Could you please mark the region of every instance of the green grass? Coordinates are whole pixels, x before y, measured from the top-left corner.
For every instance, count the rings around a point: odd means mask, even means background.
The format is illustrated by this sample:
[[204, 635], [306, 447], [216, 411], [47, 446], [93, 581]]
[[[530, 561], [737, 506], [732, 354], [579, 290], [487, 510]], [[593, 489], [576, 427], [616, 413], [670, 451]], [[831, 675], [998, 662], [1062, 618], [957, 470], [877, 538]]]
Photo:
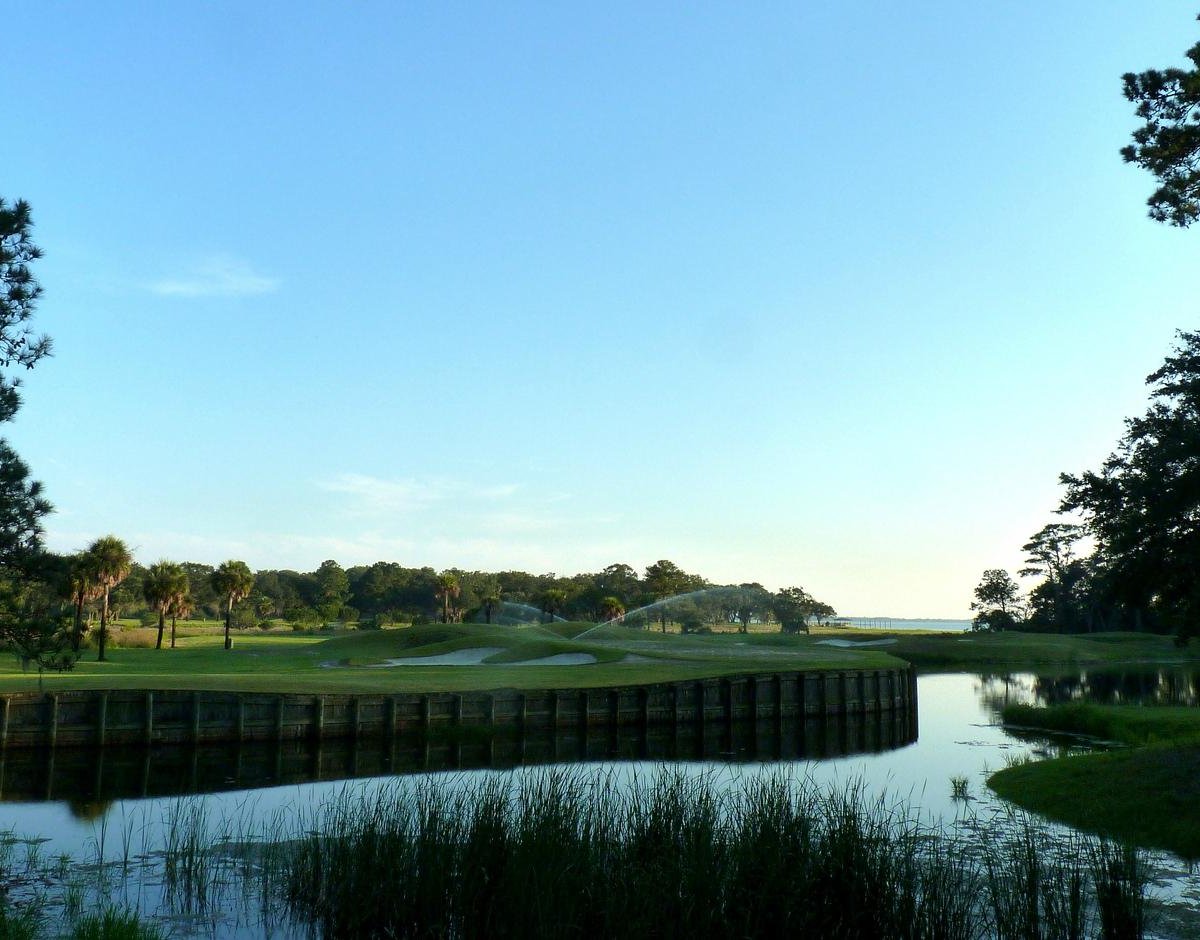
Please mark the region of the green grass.
[[1061, 634], [1023, 633], [1019, 632], [916, 635], [870, 631], [875, 636], [895, 637], [898, 642], [886, 648], [888, 652], [926, 670], [955, 671], [999, 667], [1091, 666], [1140, 663], [1177, 664], [1200, 661], [1200, 646], [1194, 643], [1183, 649], [1176, 647], [1172, 638], [1140, 633]]
[[[314, 693], [321, 692], [462, 691], [474, 689], [599, 687], [694, 679], [742, 673], [824, 669], [893, 668], [903, 664], [878, 649], [854, 650], [817, 645], [815, 637], [785, 637], [775, 634], [682, 636], [607, 626], [581, 640], [559, 634], [583, 631], [454, 624], [371, 631], [301, 633], [251, 630], [235, 634], [233, 651], [223, 650], [221, 631], [213, 627], [181, 633], [177, 649], [123, 648], [118, 643], [109, 649], [109, 662], [99, 664], [90, 650], [71, 672], [44, 676], [46, 689], [147, 688]], [[437, 666], [365, 668], [388, 659], [427, 656], [478, 647], [499, 648], [487, 666]], [[22, 673], [15, 657], [0, 657], [0, 692], [37, 689], [36, 673]], [[558, 654], [584, 652], [596, 656], [597, 664], [577, 666], [518, 666], [511, 663]]]
[[1200, 739], [1200, 708], [1180, 706], [1098, 705], [1080, 702], [1044, 707], [1017, 704], [1005, 706], [1001, 715], [1006, 724], [1081, 734], [1134, 746], [1161, 743], [1189, 743]]
[[[973, 635], [901, 633], [849, 628], [826, 628], [809, 635], [783, 635], [775, 628], [693, 635], [578, 623], [514, 627], [462, 624], [436, 624], [380, 630], [235, 630], [233, 651], [222, 649], [222, 623], [180, 622], [177, 649], [154, 650], [148, 642], [152, 628], [114, 628], [109, 663], [95, 663], [95, 651], [87, 651], [72, 673], [44, 676], [46, 689], [162, 688], [311, 693], [323, 692], [452, 691], [503, 688], [576, 688], [677, 681], [753, 672], [893, 668], [907, 661], [927, 670], [1096, 666], [1124, 663], [1177, 663], [1195, 660], [1194, 650], [1178, 651], [1168, 638], [1137, 634], [1070, 636], [1013, 633]], [[432, 656], [480, 646], [499, 649], [481, 666], [424, 666], [413, 668], [363, 668], [394, 658]], [[0, 656], [0, 691], [37, 689], [37, 674], [21, 672], [17, 659]], [[584, 666], [520, 666], [512, 664], [563, 653], [590, 653], [598, 663]], [[891, 645], [853, 648], [830, 646], [820, 642], [833, 637], [858, 642], [894, 639]]]
[[1103, 706], [1084, 704], [1072, 704], [1043, 708], [1010, 705], [1003, 713], [1006, 722], [1045, 729], [1081, 733], [1134, 746], [1129, 750], [1070, 756], [1007, 768], [992, 775], [987, 782], [998, 795], [1024, 808], [1086, 831], [1100, 833], [1147, 847], [1165, 849], [1189, 859], [1200, 859], [1200, 709], [1180, 707]]

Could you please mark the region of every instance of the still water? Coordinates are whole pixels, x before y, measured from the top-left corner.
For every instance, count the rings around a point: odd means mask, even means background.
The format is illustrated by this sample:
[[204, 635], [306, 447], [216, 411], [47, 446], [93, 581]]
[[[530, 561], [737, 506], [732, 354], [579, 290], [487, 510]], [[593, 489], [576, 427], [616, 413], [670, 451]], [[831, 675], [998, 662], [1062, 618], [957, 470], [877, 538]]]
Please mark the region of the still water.
[[[0, 831], [11, 830], [13, 853], [45, 859], [67, 857], [91, 870], [118, 863], [126, 870], [141, 865], [139, 878], [108, 884], [103, 890], [152, 914], [161, 915], [162, 890], [153, 870], [171, 822], [187, 812], [203, 818], [212, 839], [237, 841], [269, 827], [272, 820], [293, 819], [346, 792], [360, 793], [433, 774], [458, 782], [485, 773], [528, 773], [531, 768], [571, 764], [580, 772], [609, 774], [615, 784], [652, 775], [666, 764], [733, 779], [784, 768], [834, 786], [860, 782], [869, 790], [905, 800], [947, 828], [990, 825], [1007, 811], [986, 789], [986, 776], [1013, 760], [1044, 757], [1090, 744], [1076, 740], [1020, 737], [999, 726], [999, 710], [1008, 702], [1044, 703], [1077, 699], [1197, 705], [1200, 673], [1161, 670], [1070, 674], [1047, 678], [1033, 675], [930, 674], [918, 678], [918, 726], [903, 718], [750, 724], [611, 733], [476, 737], [457, 741], [363, 742], [188, 748], [8, 752], [0, 760]], [[1159, 904], [1155, 936], [1200, 936], [1200, 878], [1180, 859], [1156, 853], [1152, 858]], [[172, 936], [221, 937], [287, 936], [255, 923], [254, 910], [217, 911], [194, 918], [171, 916]], [[966, 778], [968, 798], [953, 791], [952, 778]]]

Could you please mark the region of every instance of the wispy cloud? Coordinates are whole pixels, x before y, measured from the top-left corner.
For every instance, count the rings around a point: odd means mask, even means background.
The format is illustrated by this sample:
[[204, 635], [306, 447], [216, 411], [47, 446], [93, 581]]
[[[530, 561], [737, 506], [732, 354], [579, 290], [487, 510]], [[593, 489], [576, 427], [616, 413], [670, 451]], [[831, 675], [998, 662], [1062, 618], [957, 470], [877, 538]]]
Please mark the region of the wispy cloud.
[[147, 289], [162, 296], [191, 298], [251, 296], [271, 293], [278, 289], [280, 283], [279, 279], [261, 274], [253, 270], [247, 263], [228, 256], [216, 256], [199, 263], [182, 277], [165, 278], [146, 284]]
[[318, 484], [325, 491], [349, 495], [361, 510], [372, 513], [387, 512], [398, 513], [414, 511], [435, 503], [448, 500], [489, 502], [507, 499], [517, 492], [517, 486], [512, 484], [480, 485], [445, 479], [385, 479], [357, 473], [344, 473], [330, 480], [322, 481]]

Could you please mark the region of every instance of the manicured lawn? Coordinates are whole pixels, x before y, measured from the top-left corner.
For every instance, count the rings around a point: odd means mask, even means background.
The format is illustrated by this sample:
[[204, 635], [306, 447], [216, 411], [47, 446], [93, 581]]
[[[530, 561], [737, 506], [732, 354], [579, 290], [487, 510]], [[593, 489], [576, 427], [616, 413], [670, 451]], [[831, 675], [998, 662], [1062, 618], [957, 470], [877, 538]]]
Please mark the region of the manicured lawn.
[[1084, 830], [1105, 834], [1143, 846], [1169, 850], [1189, 859], [1200, 859], [1200, 709], [1180, 707], [1070, 705], [1045, 708], [1011, 707], [1004, 711], [1005, 721], [1027, 726], [1081, 733], [1133, 745], [1132, 749], [1057, 758], [1008, 768], [990, 776], [988, 783], [1000, 796], [1028, 810]]
[[[595, 687], [690, 679], [742, 673], [819, 669], [892, 668], [903, 664], [877, 649], [851, 650], [819, 645], [810, 637], [782, 637], [777, 634], [692, 636], [666, 635], [608, 626], [580, 641], [537, 626], [518, 628], [477, 625], [431, 625], [379, 631], [352, 631], [341, 634], [246, 631], [234, 635], [234, 650], [224, 651], [219, 630], [181, 631], [178, 649], [128, 648], [116, 645], [109, 649], [110, 662], [96, 663], [94, 651], [88, 651], [72, 672], [44, 676], [46, 689], [159, 688], [316, 692], [457, 691], [470, 689]], [[427, 656], [490, 646], [499, 650], [484, 666], [417, 666], [373, 668], [387, 659]], [[37, 689], [36, 673], [23, 674], [15, 658], [0, 659], [0, 691]], [[596, 658], [597, 664], [570, 666], [511, 665], [517, 662], [564, 653], [588, 653]]]

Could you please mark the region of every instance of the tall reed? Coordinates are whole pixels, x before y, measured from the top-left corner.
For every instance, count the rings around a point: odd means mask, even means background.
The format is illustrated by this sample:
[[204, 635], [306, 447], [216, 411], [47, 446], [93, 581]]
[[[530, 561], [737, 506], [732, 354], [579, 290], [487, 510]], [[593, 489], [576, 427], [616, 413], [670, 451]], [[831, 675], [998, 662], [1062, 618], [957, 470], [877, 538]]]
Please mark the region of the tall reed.
[[370, 797], [342, 797], [323, 808], [277, 860], [289, 916], [322, 937], [729, 937], [797, 935], [848, 938], [1083, 938], [1098, 917], [1105, 939], [1140, 935], [1143, 880], [1136, 880], [1126, 856], [1104, 848], [1091, 858], [1078, 847], [1055, 855], [1030, 825], [988, 845], [982, 858], [958, 840], [919, 822], [905, 805], [867, 796], [861, 784], [827, 791], [785, 774], [753, 778], [730, 787], [725, 780], [673, 771], [619, 786], [609, 776], [554, 769], [522, 776], [489, 776], [480, 781], [422, 782], [410, 791], [397, 786]]
[[1148, 873], [1144, 859], [1131, 847], [1102, 841], [1090, 847], [1089, 861], [1095, 887], [1103, 940], [1138, 940], [1144, 933], [1146, 916], [1145, 907]]

